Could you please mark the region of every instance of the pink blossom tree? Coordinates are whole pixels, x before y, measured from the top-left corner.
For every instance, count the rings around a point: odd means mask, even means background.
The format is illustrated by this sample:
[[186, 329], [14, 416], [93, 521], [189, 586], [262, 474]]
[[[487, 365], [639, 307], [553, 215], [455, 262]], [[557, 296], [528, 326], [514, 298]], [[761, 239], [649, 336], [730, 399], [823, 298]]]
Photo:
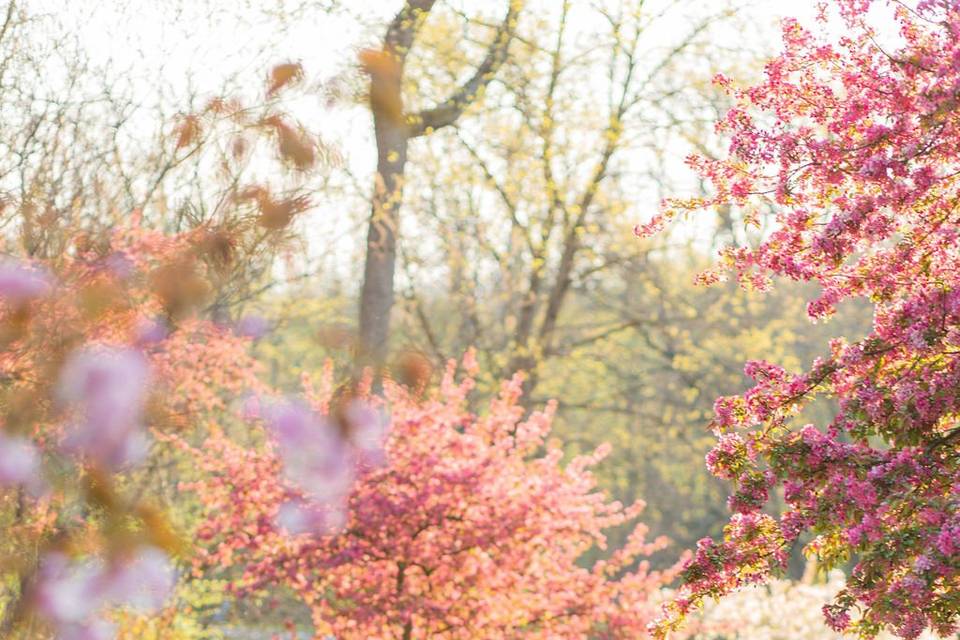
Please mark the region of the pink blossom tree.
[[[912, 6], [900, 1], [835, 0], [845, 34], [832, 40], [788, 20], [783, 23], [784, 52], [767, 64], [762, 82], [742, 89], [726, 78], [717, 78], [736, 103], [717, 127], [730, 139], [729, 155], [719, 160], [692, 158], [691, 165], [714, 186], [712, 197], [668, 203], [663, 213], [638, 232], [652, 233], [674, 216], [719, 205], [734, 205], [751, 225], [769, 210], [778, 224], [753, 247], [726, 248], [721, 268], [703, 275], [708, 282], [732, 270], [745, 286], [767, 288], [772, 276], [819, 283], [820, 295], [808, 305], [811, 319], [828, 318], [842, 300], [868, 299], [876, 308], [872, 330], [864, 340], [835, 340], [828, 355], [800, 374], [763, 362], [748, 362], [745, 373], [757, 382], [745, 395], [718, 399], [712, 424], [719, 442], [706, 459], [711, 472], [735, 485], [728, 505], [734, 513], [722, 540], [703, 539], [682, 574], [684, 586], [654, 630], [664, 638], [693, 606], [769, 576], [786, 565], [788, 548], [806, 531], [815, 536], [805, 549], [827, 567], [853, 562], [846, 584], [824, 611], [830, 626], [872, 638], [885, 627], [904, 638], [916, 638], [927, 627], [943, 634], [954, 631], [960, 611], [960, 423], [960, 136], [960, 4], [955, 0], [924, 0]], [[798, 426], [796, 415], [817, 396], [835, 400], [838, 411], [828, 424]], [[891, 11], [899, 28], [892, 43], [869, 24], [870, 8]], [[765, 508], [780, 487], [787, 507], [777, 518]]]
[[[194, 485], [208, 515], [195, 535], [209, 550], [199, 557], [198, 570], [226, 571], [236, 593], [245, 594], [273, 586], [288, 586], [311, 608], [316, 635], [332, 634], [339, 639], [394, 638], [637, 638], [655, 613], [654, 594], [676, 571], [656, 572], [637, 560], [663, 547], [667, 540], [644, 541], [645, 527], [636, 524], [626, 546], [589, 568], [576, 561], [592, 546], [605, 547], [604, 529], [633, 522], [644, 506], [607, 502], [588, 469], [606, 454], [603, 449], [562, 464], [563, 452], [548, 439], [554, 406], [525, 418], [518, 402], [522, 378], [507, 381], [485, 415], [474, 415], [465, 408], [472, 378], [455, 383], [452, 362], [437, 396], [421, 401], [397, 385], [386, 384], [384, 400], [371, 399], [365, 410], [389, 414], [383, 460], [353, 457], [357, 479], [338, 519], [329, 519], [329, 498], [342, 490], [341, 471], [330, 473], [324, 456], [313, 456], [306, 468], [290, 460], [293, 441], [328, 443], [344, 430], [336, 406], [330, 407], [329, 383], [311, 395], [312, 414], [299, 404], [265, 416], [268, 431], [276, 434], [264, 450], [246, 449], [217, 434], [195, 451], [204, 477]], [[310, 493], [328, 498], [312, 507], [328, 517], [289, 517], [289, 506], [311, 502]], [[354, 420], [347, 432], [348, 447], [363, 452], [356, 430], [364, 421]]]

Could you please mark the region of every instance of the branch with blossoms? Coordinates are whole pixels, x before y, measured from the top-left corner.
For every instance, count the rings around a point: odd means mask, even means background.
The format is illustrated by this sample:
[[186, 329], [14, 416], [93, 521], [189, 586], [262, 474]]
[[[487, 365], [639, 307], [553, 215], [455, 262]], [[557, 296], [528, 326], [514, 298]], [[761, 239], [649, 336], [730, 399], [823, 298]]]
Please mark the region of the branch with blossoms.
[[[811, 319], [827, 319], [843, 301], [862, 297], [874, 305], [871, 335], [857, 342], [833, 341], [829, 358], [815, 362], [807, 373], [790, 374], [768, 363], [748, 363], [746, 373], [758, 383], [742, 396], [717, 400], [713, 425], [720, 441], [706, 459], [712, 473], [735, 484], [728, 506], [735, 512], [722, 541], [703, 541], [685, 572], [681, 593], [653, 629], [660, 638], [678, 627], [685, 615], [707, 597], [719, 597], [785, 568], [781, 547], [807, 533], [814, 537], [805, 550], [827, 568], [853, 562], [844, 587], [824, 612], [829, 626], [870, 638], [886, 629], [911, 640], [927, 629], [952, 634], [958, 622], [960, 555], [960, 470], [955, 446], [960, 418], [960, 217], [955, 206], [960, 199], [960, 123], [956, 108], [960, 84], [960, 4], [923, 0], [914, 8], [880, 0], [836, 0], [833, 4], [848, 28], [843, 37], [831, 41], [789, 19], [783, 23], [784, 52], [765, 66], [765, 79], [753, 87], [737, 88], [729, 78], [717, 79], [736, 103], [717, 128], [731, 140], [726, 159], [692, 159], [690, 165], [714, 187], [711, 196], [697, 200], [675, 200], [639, 233], [655, 232], [675, 216], [719, 205], [738, 207], [748, 225], [770, 210], [775, 227], [753, 247], [730, 247], [723, 252], [723, 265], [702, 277], [709, 284], [732, 270], [745, 287], [767, 288], [775, 277], [818, 283], [821, 294], [807, 305]], [[888, 4], [900, 29], [897, 51], [880, 49], [866, 15], [872, 4]], [[792, 421], [816, 394], [834, 401], [838, 409], [829, 424], [795, 428]], [[782, 489], [786, 508], [777, 518], [767, 512], [776, 489]]]

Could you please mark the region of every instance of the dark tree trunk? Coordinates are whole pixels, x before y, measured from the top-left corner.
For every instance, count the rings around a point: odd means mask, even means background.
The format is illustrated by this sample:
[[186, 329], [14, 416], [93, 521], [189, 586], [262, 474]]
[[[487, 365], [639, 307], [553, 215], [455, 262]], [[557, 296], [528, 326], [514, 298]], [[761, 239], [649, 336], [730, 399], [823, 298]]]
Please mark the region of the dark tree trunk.
[[387, 30], [382, 52], [370, 56], [366, 64], [370, 79], [370, 106], [373, 113], [378, 160], [367, 240], [363, 283], [360, 295], [358, 349], [356, 361], [359, 366], [380, 367], [388, 357], [390, 314], [394, 299], [394, 282], [400, 209], [402, 202], [404, 174], [409, 140], [453, 124], [489, 83], [505, 58], [523, 0], [507, 0], [507, 13], [498, 28], [484, 58], [471, 76], [445, 100], [434, 107], [417, 113], [408, 113], [404, 110], [402, 91], [404, 64], [420, 25], [437, 0], [409, 0], [391, 22]]
[[402, 201], [404, 171], [407, 157], [408, 134], [405, 127], [386, 116], [374, 113], [375, 131], [378, 153], [377, 175], [368, 230], [364, 278], [360, 301], [359, 336], [359, 359], [362, 364], [380, 364], [387, 358], [390, 312], [394, 302], [394, 282], [400, 205]]

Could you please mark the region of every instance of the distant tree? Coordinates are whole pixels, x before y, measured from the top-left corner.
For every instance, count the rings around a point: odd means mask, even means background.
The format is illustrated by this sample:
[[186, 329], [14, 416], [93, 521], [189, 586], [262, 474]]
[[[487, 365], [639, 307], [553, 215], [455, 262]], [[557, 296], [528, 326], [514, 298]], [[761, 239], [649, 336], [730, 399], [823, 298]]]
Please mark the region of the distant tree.
[[[602, 441], [614, 444], [613, 454], [596, 470], [602, 486], [627, 503], [641, 497], [649, 501], [645, 519], [650, 528], [690, 547], [702, 536], [718, 532], [726, 518], [724, 484], [704, 471], [701, 463], [713, 440], [702, 426], [711, 413], [713, 397], [745, 390], [742, 357], [761, 357], [768, 348], [776, 362], [798, 367], [805, 340], [802, 294], [785, 289], [775, 300], [736, 290], [703, 289], [692, 284], [712, 238], [727, 233], [708, 222], [670, 237], [637, 242], [628, 231], [674, 185], [700, 186], [683, 175], [684, 150], [722, 151], [712, 125], [730, 99], [710, 83], [712, 67], [759, 71], [761, 56], [726, 44], [731, 32], [750, 26], [751, 12], [736, 2], [703, 3], [669, 0], [603, 2], [552, 2], [519, 22], [510, 55], [470, 117], [418, 143], [405, 172], [404, 233], [398, 246], [397, 301], [391, 320], [393, 344], [417, 349], [438, 364], [473, 345], [483, 366], [477, 396], [495, 393], [500, 380], [525, 371], [523, 403], [529, 410], [553, 397], [560, 399], [555, 429], [571, 453], [590, 450]], [[431, 81], [456, 59], [461, 19], [437, 14], [418, 36], [418, 44], [436, 56], [409, 61], [408, 76]], [[619, 532], [610, 532], [611, 544], [619, 544]], [[819, 327], [818, 336], [836, 327]]]
[[[408, 170], [407, 184], [415, 187], [406, 198], [421, 225], [409, 232], [400, 256], [404, 278], [402, 310], [396, 329], [440, 361], [473, 345], [489, 374], [502, 378], [524, 370], [526, 402], [531, 403], [545, 364], [617, 335], [633, 334], [661, 321], [649, 301], [631, 305], [645, 293], [637, 280], [664, 249], [652, 242], [641, 245], [624, 236], [646, 202], [655, 203], [671, 179], [668, 153], [693, 138], [708, 146], [711, 132], [703, 125], [714, 113], [699, 102], [723, 97], [710, 86], [708, 76], [696, 77], [696, 66], [721, 55], [710, 39], [734, 23], [736, 3], [721, 2], [709, 12], [684, 0], [589, 3], [559, 2], [518, 27], [515, 46], [475, 116], [429, 139]], [[426, 301], [450, 296], [462, 312], [436, 314]], [[660, 31], [677, 30], [668, 46], [659, 39]], [[587, 319], [581, 314], [587, 305], [596, 307]]]
[[390, 312], [394, 300], [396, 257], [405, 170], [410, 140], [454, 124], [468, 107], [479, 99], [506, 58], [523, 2], [519, 0], [505, 0], [507, 11], [501, 24], [496, 27], [484, 57], [464, 82], [438, 104], [419, 111], [409, 111], [405, 99], [405, 85], [411, 81], [405, 74], [406, 59], [414, 49], [415, 39], [435, 4], [435, 0], [405, 0], [404, 5], [387, 26], [380, 51], [365, 51], [361, 60], [370, 78], [369, 97], [377, 148], [377, 164], [368, 229], [363, 284], [360, 295], [359, 336], [360, 362], [380, 364], [387, 358]]

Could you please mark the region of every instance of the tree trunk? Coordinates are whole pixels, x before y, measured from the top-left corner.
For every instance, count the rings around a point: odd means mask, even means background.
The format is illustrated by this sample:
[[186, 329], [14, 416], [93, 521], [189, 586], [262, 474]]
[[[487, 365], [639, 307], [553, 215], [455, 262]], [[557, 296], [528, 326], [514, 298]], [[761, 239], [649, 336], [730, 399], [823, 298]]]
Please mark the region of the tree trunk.
[[508, 0], [506, 16], [498, 28], [483, 60], [468, 79], [435, 107], [411, 114], [405, 112], [402, 93], [404, 61], [411, 48], [419, 25], [431, 10], [437, 0], [407, 0], [402, 10], [397, 14], [388, 27], [382, 52], [367, 54], [365, 65], [371, 79], [369, 100], [373, 115], [378, 156], [377, 172], [367, 239], [364, 281], [361, 289], [357, 365], [381, 367], [388, 356], [390, 314], [394, 299], [394, 280], [400, 207], [402, 202], [403, 182], [409, 140], [453, 124], [463, 112], [485, 89], [505, 59], [522, 0]]
[[374, 110], [375, 133], [378, 152], [377, 173], [366, 246], [366, 257], [360, 301], [358, 360], [361, 365], [381, 365], [387, 358], [390, 316], [394, 300], [394, 282], [400, 206], [402, 199], [404, 173], [407, 156], [408, 136], [404, 126], [386, 114], [379, 114]]

